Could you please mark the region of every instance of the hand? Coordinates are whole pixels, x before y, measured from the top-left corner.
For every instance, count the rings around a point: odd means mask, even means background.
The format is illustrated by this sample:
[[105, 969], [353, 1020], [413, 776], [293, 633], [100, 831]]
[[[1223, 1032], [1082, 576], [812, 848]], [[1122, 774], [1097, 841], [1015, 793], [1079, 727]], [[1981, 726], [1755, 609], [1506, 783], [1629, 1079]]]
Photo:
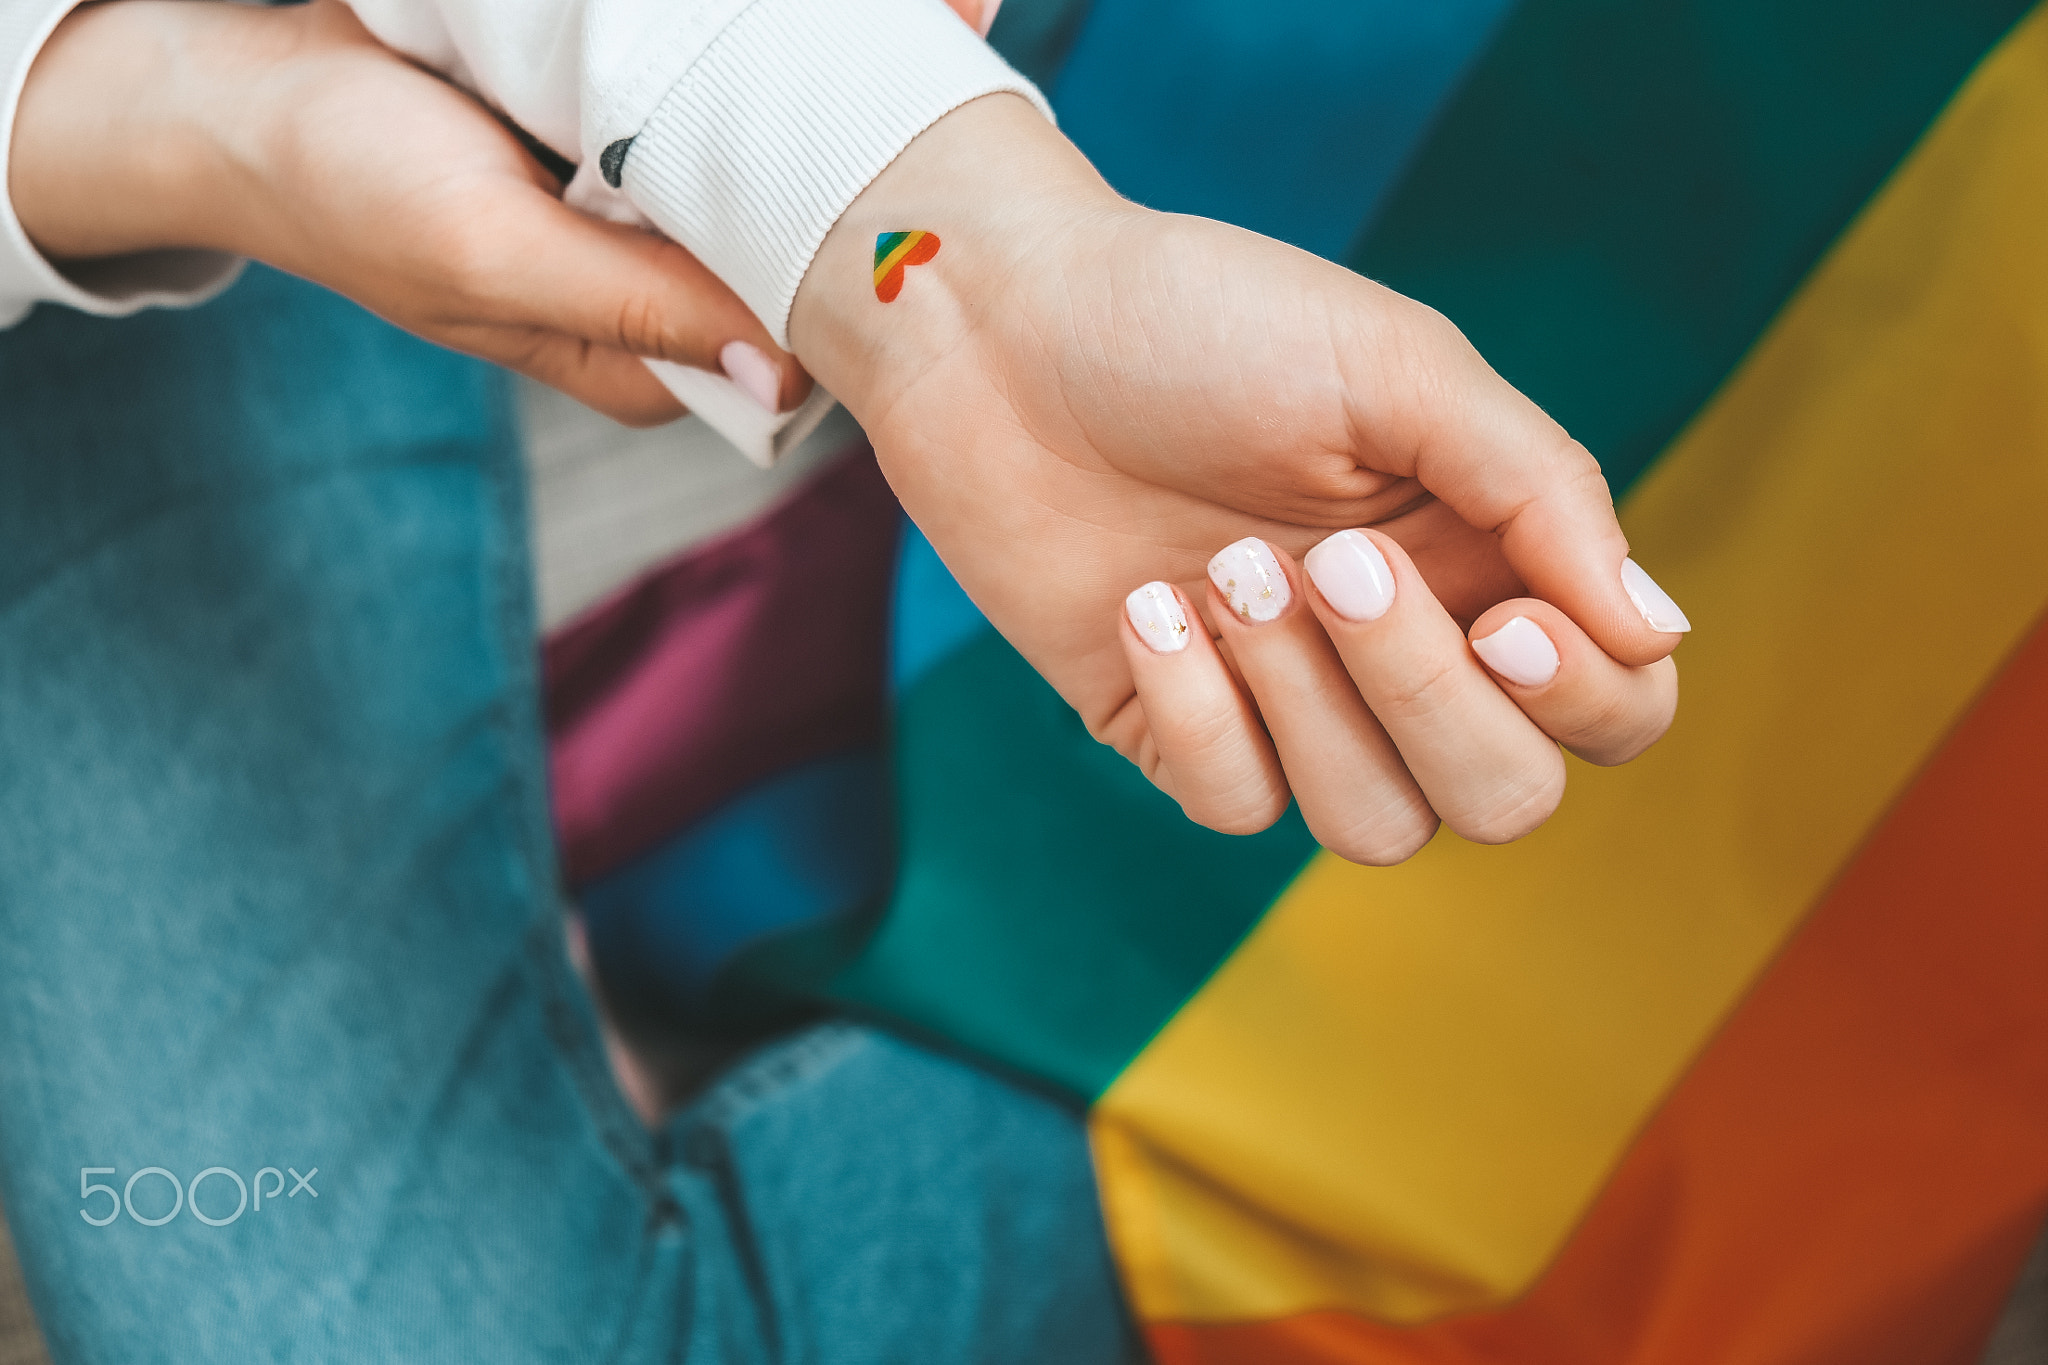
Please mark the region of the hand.
[[[929, 130], [858, 201], [827, 240], [799, 293], [791, 330], [798, 352], [866, 425], [898, 494], [975, 601], [1088, 722], [1205, 825], [1245, 833], [1276, 820], [1293, 791], [1319, 840], [1357, 861], [1396, 862], [1427, 842], [1440, 816], [1468, 838], [1506, 841], [1541, 824], [1563, 793], [1556, 738], [1600, 762], [1628, 759], [1664, 732], [1675, 705], [1675, 617], [1650, 621], [1623, 578], [1626, 545], [1595, 462], [1487, 367], [1442, 317], [1337, 267], [1226, 225], [1147, 212], [1116, 199], [1071, 148], [1021, 101], [1000, 95], [972, 103]], [[1393, 593], [1378, 619], [1351, 621], [1293, 563], [1335, 527], [1364, 527]], [[1271, 622], [1247, 623], [1204, 580], [1211, 555], [1248, 535], [1270, 543], [1289, 610]], [[1561, 659], [1551, 681], [1526, 686], [1480, 668], [1464, 632], [1484, 641], [1518, 615], [1536, 625]], [[1126, 594], [1149, 579], [1174, 584], [1193, 644], [1155, 655], [1119, 619]], [[911, 273], [896, 303], [878, 303], [867, 272], [876, 232], [906, 228], [937, 232], [940, 255]]]
[[655, 356], [716, 371], [732, 342], [746, 343], [761, 359], [738, 354], [734, 374], [785, 410], [802, 401], [811, 381], [734, 295], [683, 249], [654, 235], [594, 220], [562, 206], [557, 182], [481, 104], [380, 47], [338, 0], [270, 10], [158, 0], [81, 7], [62, 23], [33, 65], [17, 116], [8, 181], [13, 205], [34, 243], [58, 263], [163, 248], [200, 248], [253, 257], [332, 288], [418, 335], [519, 370], [625, 422], [643, 425], [674, 419], [682, 410], [638, 360]]

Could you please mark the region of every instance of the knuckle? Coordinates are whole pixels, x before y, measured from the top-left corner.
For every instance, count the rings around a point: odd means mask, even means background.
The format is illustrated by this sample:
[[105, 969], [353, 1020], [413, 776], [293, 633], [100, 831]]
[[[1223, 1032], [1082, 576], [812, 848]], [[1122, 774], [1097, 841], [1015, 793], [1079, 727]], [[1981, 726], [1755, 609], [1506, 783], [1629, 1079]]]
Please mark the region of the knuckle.
[[1554, 749], [1549, 749], [1548, 762], [1535, 769], [1516, 774], [1475, 805], [1454, 814], [1446, 812], [1446, 821], [1460, 836], [1479, 844], [1506, 844], [1526, 836], [1547, 821], [1562, 801], [1565, 787], [1565, 770]]
[[1597, 739], [1568, 746], [1573, 752], [1598, 766], [1613, 767], [1626, 764], [1641, 756], [1662, 736], [1665, 726], [1639, 725], [1626, 732], [1605, 734]]
[[575, 366], [564, 362], [558, 347], [550, 344], [550, 338], [536, 331], [520, 329], [498, 331], [484, 350], [488, 358], [501, 365], [528, 375], [552, 386], [558, 386], [572, 381]]
[[1599, 496], [1611, 502], [1611, 491], [1598, 460], [1583, 443], [1572, 437], [1560, 426], [1556, 432], [1558, 439], [1551, 456], [1555, 473], [1561, 478], [1589, 491], [1597, 490]]
[[1590, 509], [1605, 508], [1606, 517], [1598, 519], [1598, 536], [1626, 551], [1626, 540], [1613, 515], [1613, 488], [1597, 459], [1581, 442], [1566, 435], [1558, 459], [1557, 477], [1577, 505]]
[[1135, 766], [1148, 781], [1166, 795], [1178, 799], [1171, 772], [1165, 766], [1156, 737], [1151, 729], [1140, 699], [1132, 694], [1107, 711], [1091, 715], [1083, 713], [1082, 718], [1088, 732], [1096, 741], [1112, 749]]
[[1276, 793], [1262, 783], [1245, 780], [1226, 792], [1214, 794], [1200, 800], [1183, 801], [1183, 811], [1194, 821], [1220, 833], [1237, 836], [1255, 834], [1271, 827], [1287, 809], [1287, 797], [1285, 791]]
[[1387, 299], [1386, 319], [1391, 328], [1400, 335], [1415, 354], [1455, 355], [1471, 348], [1465, 336], [1446, 314], [1424, 302], [1404, 295], [1395, 294]]
[[1568, 716], [1555, 738], [1570, 745], [1603, 751], [1616, 751], [1629, 747], [1644, 718], [1638, 715], [1630, 700], [1616, 690], [1595, 698], [1588, 698]]
[[1676, 713], [1676, 667], [1667, 658], [1653, 665], [1647, 688], [1616, 689], [1585, 705], [1555, 737], [1575, 754], [1599, 766], [1615, 766], [1632, 761], [1653, 746], [1668, 730]]
[[1420, 800], [1394, 809], [1383, 809], [1327, 837], [1312, 827], [1321, 845], [1352, 863], [1378, 867], [1395, 866], [1413, 856], [1429, 843], [1441, 825], [1437, 815]]
[[1154, 732], [1166, 766], [1176, 773], [1175, 789], [1189, 818], [1218, 832], [1235, 835], [1256, 833], [1273, 825], [1286, 810], [1289, 795], [1283, 783], [1276, 782], [1240, 717], [1221, 707], [1179, 717]]
[[1474, 364], [1484, 364], [1462, 331], [1444, 313], [1410, 299], [1392, 323], [1394, 351], [1414, 391], [1438, 402], [1455, 393], [1468, 380]]
[[1180, 712], [1154, 727], [1163, 747], [1171, 751], [1188, 754], [1221, 755], [1237, 747], [1244, 740], [1239, 717], [1221, 706], [1205, 706], [1199, 709]]
[[1081, 718], [1089, 735], [1098, 742], [1113, 749], [1132, 762], [1139, 763], [1141, 750], [1154, 748], [1142, 703], [1135, 694], [1128, 694], [1120, 699], [1114, 706], [1091, 714], [1082, 711]]
[[620, 301], [616, 317], [616, 340], [620, 348], [637, 355], [647, 355], [674, 360], [672, 340], [667, 334], [661, 311], [653, 299], [641, 294], [633, 294]]
[[1383, 681], [1371, 698], [1372, 709], [1385, 723], [1426, 722], [1453, 703], [1459, 691], [1465, 662], [1461, 657], [1442, 657]]

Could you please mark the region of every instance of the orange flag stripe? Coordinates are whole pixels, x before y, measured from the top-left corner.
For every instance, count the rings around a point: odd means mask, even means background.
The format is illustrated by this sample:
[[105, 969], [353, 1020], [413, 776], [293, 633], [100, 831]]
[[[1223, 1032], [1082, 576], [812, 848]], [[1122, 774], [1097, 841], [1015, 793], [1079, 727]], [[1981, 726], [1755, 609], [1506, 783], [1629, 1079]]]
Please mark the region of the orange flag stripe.
[[2039, 625], [1642, 1133], [1560, 1256], [1523, 1299], [1505, 1308], [1403, 1329], [1335, 1311], [1240, 1324], [1156, 1324], [1147, 1331], [1161, 1365], [1308, 1365], [1695, 1365], [1963, 1365], [1974, 1360], [2048, 1209], [2048, 837], [2048, 624]]

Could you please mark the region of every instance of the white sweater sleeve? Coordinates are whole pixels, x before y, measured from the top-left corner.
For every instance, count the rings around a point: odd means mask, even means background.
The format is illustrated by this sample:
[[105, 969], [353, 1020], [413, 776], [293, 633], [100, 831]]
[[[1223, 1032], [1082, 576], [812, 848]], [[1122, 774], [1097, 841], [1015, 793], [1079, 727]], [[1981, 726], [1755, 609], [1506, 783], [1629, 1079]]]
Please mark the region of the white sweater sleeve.
[[796, 289], [826, 234], [855, 197], [924, 129], [971, 98], [999, 91], [1016, 91], [1051, 116], [1042, 96], [938, 0], [350, 0], [379, 39], [467, 85], [565, 158], [598, 165], [604, 179], [733, 288], [783, 346]]
[[93, 262], [62, 274], [36, 249], [21, 226], [6, 190], [16, 110], [32, 63], [53, 29], [80, 0], [0, 0], [0, 328], [14, 325], [38, 302], [56, 302], [101, 315], [124, 315], [152, 305], [183, 305], [203, 301], [230, 284], [241, 264], [233, 258], [202, 251], [164, 251]]

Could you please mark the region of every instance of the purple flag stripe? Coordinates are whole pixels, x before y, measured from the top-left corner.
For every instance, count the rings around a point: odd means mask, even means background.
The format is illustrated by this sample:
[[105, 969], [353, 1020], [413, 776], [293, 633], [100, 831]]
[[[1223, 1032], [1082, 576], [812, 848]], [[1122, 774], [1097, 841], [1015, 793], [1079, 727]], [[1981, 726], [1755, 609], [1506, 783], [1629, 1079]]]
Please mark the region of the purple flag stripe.
[[543, 666], [554, 814], [566, 878], [579, 887], [651, 849], [743, 789], [792, 765], [879, 740], [883, 726], [887, 617], [900, 519], [899, 507], [864, 443], [834, 460], [790, 496], [749, 524], [689, 550], [631, 583], [544, 641]]

